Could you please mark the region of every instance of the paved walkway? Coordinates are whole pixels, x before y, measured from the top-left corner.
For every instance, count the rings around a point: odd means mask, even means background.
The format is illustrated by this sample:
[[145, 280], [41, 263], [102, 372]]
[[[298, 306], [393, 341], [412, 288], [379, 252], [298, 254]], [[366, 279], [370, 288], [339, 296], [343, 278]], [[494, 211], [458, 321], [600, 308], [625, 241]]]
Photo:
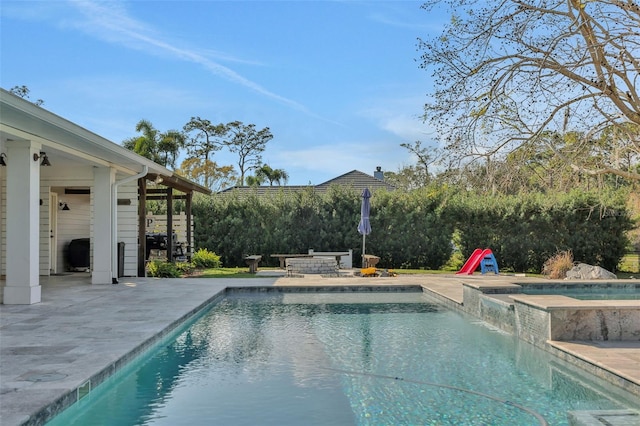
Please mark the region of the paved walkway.
[[[33, 418], [33, 414], [55, 402], [64, 405], [64, 396], [73, 392], [89, 379], [96, 381], [107, 375], [122, 362], [131, 358], [150, 344], [169, 327], [179, 324], [228, 286], [378, 285], [422, 285], [456, 303], [462, 303], [462, 279], [456, 276], [422, 275], [381, 278], [342, 277], [338, 278], [309, 277], [303, 278], [282, 278], [280, 273], [267, 272], [259, 278], [243, 279], [174, 279], [124, 278], [119, 285], [92, 286], [83, 274], [53, 277], [42, 280], [42, 303], [34, 305], [0, 305], [0, 425], [43, 424], [44, 418]], [[595, 362], [617, 372], [624, 363], [637, 367], [640, 354], [640, 342], [620, 347], [604, 347], [602, 343], [574, 342], [570, 348], [576, 355], [590, 358]], [[471, 276], [463, 280], [493, 279], [503, 282], [508, 278], [499, 277], [493, 278]], [[640, 370], [626, 371], [640, 384]]]

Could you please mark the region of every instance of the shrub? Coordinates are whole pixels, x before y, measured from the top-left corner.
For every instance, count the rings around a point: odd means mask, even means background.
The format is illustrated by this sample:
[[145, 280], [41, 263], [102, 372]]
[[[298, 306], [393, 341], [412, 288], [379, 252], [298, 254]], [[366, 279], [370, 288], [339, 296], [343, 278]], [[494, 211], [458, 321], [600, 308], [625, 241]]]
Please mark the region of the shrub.
[[184, 275], [188, 275], [193, 273], [195, 269], [195, 265], [191, 262], [176, 262], [175, 264], [176, 268], [180, 273]]
[[465, 260], [462, 254], [459, 250], [455, 250], [452, 254], [448, 261], [442, 266], [442, 269], [448, 271], [457, 271], [463, 267]]
[[200, 248], [192, 257], [192, 261], [196, 268], [220, 268], [221, 266], [220, 256], [213, 252], [209, 252], [206, 248]]
[[566, 251], [558, 252], [544, 263], [542, 271], [542, 274], [546, 276], [551, 279], [562, 279], [566, 277], [566, 273], [573, 267], [573, 255], [570, 249]]
[[148, 264], [147, 268], [147, 272], [148, 276], [154, 277], [165, 278], [177, 278], [181, 276], [181, 274], [177, 268], [175, 264], [164, 261], [157, 260], [153, 260]]

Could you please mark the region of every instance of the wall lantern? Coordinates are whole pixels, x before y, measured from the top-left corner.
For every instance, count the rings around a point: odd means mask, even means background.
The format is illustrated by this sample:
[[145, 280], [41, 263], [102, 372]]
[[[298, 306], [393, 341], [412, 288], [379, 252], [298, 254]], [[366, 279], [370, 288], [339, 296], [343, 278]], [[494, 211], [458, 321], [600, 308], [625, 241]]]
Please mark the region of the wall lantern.
[[41, 157], [42, 159], [41, 166], [51, 166], [51, 164], [46, 153], [41, 151], [39, 155], [36, 153], [33, 154], [33, 159], [34, 161], [38, 161]]

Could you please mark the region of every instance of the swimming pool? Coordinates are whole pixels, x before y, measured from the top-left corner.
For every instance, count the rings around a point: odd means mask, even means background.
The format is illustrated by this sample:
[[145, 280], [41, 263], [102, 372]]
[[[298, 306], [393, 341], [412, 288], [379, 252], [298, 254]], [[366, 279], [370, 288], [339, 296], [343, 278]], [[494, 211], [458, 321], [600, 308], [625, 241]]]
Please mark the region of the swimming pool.
[[567, 411], [572, 410], [622, 409], [631, 404], [618, 397], [611, 398], [607, 385], [594, 379], [577, 379], [568, 366], [548, 354], [484, 324], [443, 308], [421, 293], [313, 294], [242, 293], [228, 295], [161, 344], [152, 352], [128, 366], [48, 424], [55, 425], [302, 425], [375, 425], [386, 424], [515, 425], [542, 424], [540, 416], [551, 425], [568, 424]]

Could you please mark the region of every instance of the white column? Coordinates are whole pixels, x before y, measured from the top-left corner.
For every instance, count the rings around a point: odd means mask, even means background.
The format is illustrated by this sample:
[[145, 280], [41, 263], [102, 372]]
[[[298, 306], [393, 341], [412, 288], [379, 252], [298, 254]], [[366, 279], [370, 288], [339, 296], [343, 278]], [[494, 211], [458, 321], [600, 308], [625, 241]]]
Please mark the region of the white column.
[[112, 242], [112, 199], [111, 195], [112, 187], [115, 181], [115, 170], [107, 167], [99, 167], [94, 169], [93, 220], [93, 257], [92, 284], [111, 284], [113, 275], [112, 270], [112, 250], [111, 246]]
[[41, 287], [39, 281], [39, 212], [40, 160], [32, 158], [34, 154], [39, 154], [41, 145], [30, 141], [7, 141], [6, 145], [7, 151], [6, 183], [7, 187], [6, 226], [7, 249], [6, 254], [6, 281], [3, 300], [5, 304], [32, 304], [41, 302]]

